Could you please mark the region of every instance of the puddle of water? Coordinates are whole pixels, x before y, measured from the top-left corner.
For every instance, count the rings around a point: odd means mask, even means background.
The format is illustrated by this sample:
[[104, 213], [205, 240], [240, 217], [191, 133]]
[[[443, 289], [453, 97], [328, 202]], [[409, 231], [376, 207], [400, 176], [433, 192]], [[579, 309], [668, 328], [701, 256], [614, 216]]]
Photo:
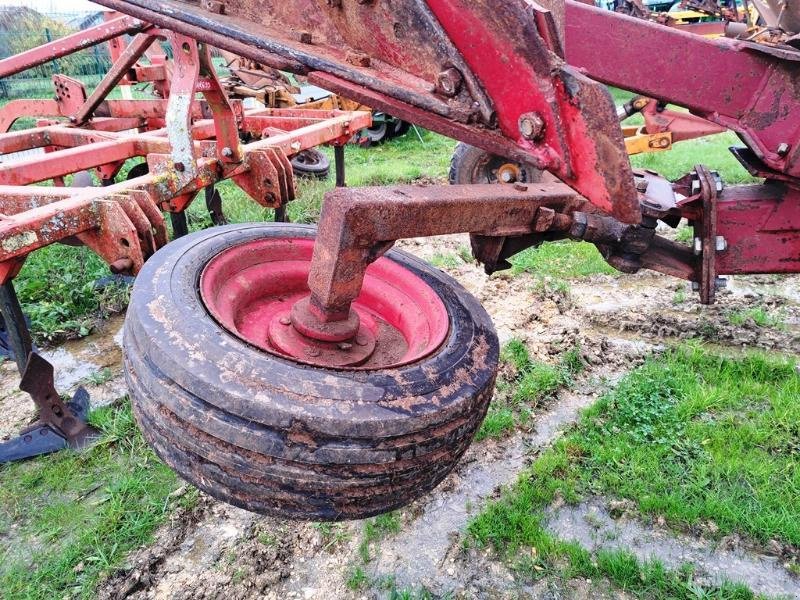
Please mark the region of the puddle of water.
[[[63, 394], [72, 394], [79, 385], [84, 385], [90, 393], [90, 400], [93, 407], [107, 405], [125, 395], [127, 391], [122, 373], [121, 331], [125, 316], [119, 315], [107, 320], [98, 331], [85, 338], [68, 342], [56, 348], [41, 351], [42, 356], [54, 366], [56, 389]], [[35, 416], [35, 407], [29, 396], [18, 389], [20, 378], [14, 362], [7, 361], [0, 368], [0, 440], [14, 435]], [[101, 375], [98, 379], [90, 380]]]
[[657, 559], [670, 569], [676, 569], [685, 563], [695, 564], [698, 582], [708, 585], [720, 584], [725, 580], [743, 583], [756, 593], [771, 596], [787, 596], [800, 599], [800, 580], [780, 566], [775, 558], [755, 554], [742, 550], [715, 549], [704, 540], [657, 530], [641, 523], [624, 518], [615, 521], [601, 503], [596, 500], [575, 506], [564, 506], [550, 513], [548, 528], [562, 539], [575, 541], [591, 551], [602, 549], [630, 551], [641, 560]]

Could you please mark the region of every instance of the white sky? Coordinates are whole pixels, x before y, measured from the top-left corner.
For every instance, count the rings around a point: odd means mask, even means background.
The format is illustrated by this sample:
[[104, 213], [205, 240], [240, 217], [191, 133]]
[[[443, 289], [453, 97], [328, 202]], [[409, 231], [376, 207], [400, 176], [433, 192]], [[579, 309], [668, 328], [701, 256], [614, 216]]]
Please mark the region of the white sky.
[[95, 10], [100, 10], [103, 8], [87, 0], [0, 0], [0, 6], [25, 6], [40, 12], [53, 13], [89, 12]]

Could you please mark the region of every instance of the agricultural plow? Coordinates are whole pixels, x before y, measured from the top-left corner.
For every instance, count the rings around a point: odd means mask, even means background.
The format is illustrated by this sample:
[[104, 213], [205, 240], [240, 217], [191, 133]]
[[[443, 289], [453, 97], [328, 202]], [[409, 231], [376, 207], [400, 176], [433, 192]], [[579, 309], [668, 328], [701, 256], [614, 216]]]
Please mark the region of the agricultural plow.
[[[398, 508], [434, 488], [450, 472], [472, 440], [491, 399], [499, 355], [497, 337], [484, 308], [451, 278], [411, 256], [391, 249], [397, 239], [453, 233], [471, 233], [473, 255], [490, 272], [509, 267], [508, 258], [524, 249], [562, 238], [592, 242], [612, 266], [626, 274], [649, 269], [690, 281], [707, 304], [732, 273], [800, 273], [800, 54], [795, 47], [797, 8], [785, 4], [766, 41], [705, 37], [571, 1], [341, 0], [284, 2], [256, 0], [193, 3], [170, 0], [100, 0], [136, 23], [151, 23], [128, 45], [128, 61], [148, 36], [169, 38], [175, 60], [167, 102], [152, 113], [153, 123], [134, 136], [122, 111], [86, 122], [79, 108], [73, 125], [51, 124], [0, 138], [4, 153], [34, 147], [62, 149], [0, 171], [6, 219], [0, 222], [6, 283], [17, 272], [23, 255], [47, 243], [77, 237], [117, 270], [138, 273], [125, 326], [125, 368], [137, 420], [158, 454], [183, 477], [217, 498], [256, 512], [320, 521], [360, 518]], [[159, 209], [180, 215], [196, 192], [229, 177], [259, 203], [278, 209], [293, 198], [287, 155], [323, 142], [339, 144], [370, 120], [358, 113], [300, 113], [276, 110], [244, 111], [224, 94], [210, 64], [209, 45], [267, 66], [303, 75], [318, 86], [530, 168], [524, 180], [512, 167], [497, 170], [504, 184], [339, 188], [327, 194], [318, 229], [280, 223], [220, 226], [167, 243]], [[642, 95], [623, 113], [644, 112], [647, 148], [724, 130], [736, 132], [743, 144], [731, 151], [760, 184], [727, 186], [711, 168], [700, 164], [676, 181], [632, 168], [618, 113], [606, 84]], [[98, 166], [107, 180], [132, 156], [147, 156], [148, 173], [126, 182], [85, 190], [31, 188], [29, 184]], [[688, 247], [658, 234], [659, 222], [675, 228], [685, 218], [694, 226], [693, 243]], [[208, 112], [201, 105], [193, 102], [195, 91], [203, 92]], [[241, 145], [241, 131], [262, 139]], [[690, 112], [668, 111], [668, 103]]]
[[[229, 102], [216, 76], [208, 47], [184, 36], [149, 26], [128, 17], [116, 17], [74, 39], [68, 38], [1, 62], [0, 73], [3, 77], [95, 43], [110, 41], [115, 64], [91, 95], [77, 79], [54, 75], [55, 99], [11, 101], [0, 112], [0, 155], [43, 149], [44, 153], [0, 164], [0, 239], [0, 304], [13, 353], [23, 378], [23, 389], [29, 390], [39, 410], [40, 421], [0, 448], [0, 461], [14, 460], [67, 446], [82, 446], [89, 432], [84, 420], [89, 398], [81, 389], [69, 404], [61, 401], [53, 385], [52, 367], [32, 350], [31, 338], [12, 284], [29, 253], [53, 243], [84, 244], [106, 261], [112, 273], [136, 275], [148, 258], [168, 242], [168, 228], [162, 212], [170, 215], [173, 238], [188, 234], [185, 209], [203, 191], [213, 223], [226, 222], [214, 184], [230, 178], [260, 205], [274, 209], [278, 221], [286, 218], [285, 207], [295, 196], [291, 157], [324, 143], [343, 144], [360, 128], [370, 125], [370, 113], [338, 110], [243, 109], [240, 102]], [[161, 100], [110, 100], [106, 97], [117, 85], [150, 82]], [[37, 128], [6, 132], [18, 118], [37, 116]], [[175, 51], [173, 60], [152, 49], [160, 38], [168, 40]], [[129, 170], [126, 181], [115, 183], [115, 178], [128, 160], [141, 157], [145, 160]], [[65, 178], [72, 175], [86, 187], [66, 187]], [[102, 185], [94, 188], [86, 172], [93, 172]], [[343, 185], [344, 171], [339, 151], [338, 180]], [[128, 45], [123, 43], [121, 35], [136, 34]], [[51, 188], [33, 185], [53, 181]], [[43, 383], [35, 391], [31, 382]], [[195, 101], [197, 91], [205, 100]]]

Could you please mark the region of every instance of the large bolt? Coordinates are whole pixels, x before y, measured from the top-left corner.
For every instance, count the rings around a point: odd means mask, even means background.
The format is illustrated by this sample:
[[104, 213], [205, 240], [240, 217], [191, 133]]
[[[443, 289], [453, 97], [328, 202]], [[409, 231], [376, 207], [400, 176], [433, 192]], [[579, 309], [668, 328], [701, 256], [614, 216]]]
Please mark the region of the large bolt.
[[229, 147], [224, 147], [221, 152], [222, 156], [226, 158], [228, 158], [232, 157], [233, 153], [232, 149]]
[[453, 97], [457, 95], [461, 88], [463, 78], [460, 72], [456, 69], [452, 67], [439, 73], [436, 82], [436, 91], [448, 97]]
[[787, 156], [789, 152], [791, 146], [787, 143], [785, 142], [778, 145], [777, 152], [778, 156], [783, 157]]
[[539, 139], [543, 136], [545, 128], [545, 123], [541, 116], [537, 113], [527, 113], [520, 116], [519, 121], [519, 130], [522, 136], [526, 139], [534, 141]]
[[304, 44], [312, 44], [313, 38], [312, 34], [310, 32], [306, 31], [303, 31], [299, 32], [298, 37], [299, 41]]
[[179, 172], [183, 172], [185, 169], [185, 165], [181, 162], [175, 162], [174, 165], [175, 170]]

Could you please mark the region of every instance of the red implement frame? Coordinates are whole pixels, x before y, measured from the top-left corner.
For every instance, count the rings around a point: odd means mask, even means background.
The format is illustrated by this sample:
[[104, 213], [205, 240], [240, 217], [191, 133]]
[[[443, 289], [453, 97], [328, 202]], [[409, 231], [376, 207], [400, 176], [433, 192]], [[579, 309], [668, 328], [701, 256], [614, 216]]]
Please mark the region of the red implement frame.
[[[527, 205], [527, 209], [503, 201], [503, 191], [482, 190], [484, 203], [461, 187], [440, 193], [402, 189], [370, 192], [373, 202], [365, 202], [361, 192], [338, 192], [327, 199], [310, 279], [311, 297], [293, 312], [296, 327], [318, 340], [351, 320], [350, 303], [358, 293], [363, 269], [400, 237], [459, 231], [473, 232], [473, 250], [489, 269], [502, 268], [507, 257], [522, 248], [565, 236], [595, 242], [612, 265], [628, 273], [647, 267], [697, 282], [703, 302], [712, 302], [720, 274], [800, 271], [800, 87], [796, 84], [800, 53], [796, 49], [727, 39], [711, 39], [571, 1], [490, 0], [342, 0], [333, 1], [227, 0], [209, 12], [200, 6], [168, 0], [100, 0], [106, 5], [277, 68], [292, 70], [329, 89], [486, 150], [551, 171], [588, 202], [576, 211], [576, 200], [555, 207], [545, 202], [553, 190], [546, 186], [513, 200]], [[727, 187], [703, 166], [673, 184], [651, 173], [632, 172], [609, 94], [597, 81], [688, 108], [692, 114], [659, 113], [657, 105], [645, 106], [648, 133], [670, 131], [676, 140], [730, 129], [747, 145], [735, 153], [750, 172], [767, 180], [763, 185]], [[695, 247], [688, 248], [655, 235], [658, 219], [675, 226], [683, 217], [695, 224]], [[503, 223], [475, 231], [479, 223], [489, 222], [497, 209]]]
[[[367, 112], [275, 110], [271, 109], [243, 111], [240, 104], [227, 101], [212, 67], [208, 47], [184, 36], [152, 27], [129, 17], [114, 17], [107, 23], [17, 57], [0, 61], [0, 72], [7, 74], [112, 38], [117, 61], [95, 90], [88, 97], [82, 83], [61, 75], [54, 76], [55, 100], [13, 101], [0, 110], [0, 129], [5, 132], [21, 116], [44, 117], [37, 128], [0, 134], [0, 156], [43, 147], [45, 153], [0, 165], [0, 285], [14, 278], [28, 253], [55, 242], [76, 240], [90, 247], [117, 272], [137, 273], [146, 258], [167, 242], [167, 231], [161, 211], [183, 212], [201, 189], [230, 177], [260, 205], [280, 209], [294, 198], [292, 170], [288, 157], [324, 143], [343, 143], [372, 120]], [[62, 188], [64, 176], [94, 169], [101, 180], [109, 184], [128, 158], [145, 157], [150, 174], [100, 188]], [[106, 100], [107, 94], [124, 79], [127, 83], [153, 81], [160, 90], [170, 91], [168, 100]], [[142, 66], [138, 61], [158, 40], [166, 38], [175, 50], [175, 68], [159, 59], [164, 55], [151, 51], [151, 65]], [[111, 37], [143, 30], [126, 45]], [[58, 187], [41, 187], [30, 185], [52, 180]], [[195, 100], [196, 93], [203, 93], [204, 102]], [[255, 141], [245, 144], [239, 141], [244, 136]]]
[[[322, 340], [335, 328], [338, 337], [357, 329], [349, 306], [359, 291], [364, 269], [400, 237], [459, 231], [472, 232], [474, 253], [491, 269], [502, 268], [510, 255], [524, 247], [563, 237], [593, 241], [612, 265], [628, 273], [647, 267], [697, 282], [703, 302], [712, 302], [721, 273], [800, 272], [800, 88], [796, 85], [800, 53], [792, 48], [725, 39], [714, 40], [570, 1], [490, 0], [299, 0], [290, 4], [277, 0], [237, 0], [199, 5], [169, 0], [100, 0], [106, 5], [151, 23], [119, 57], [121, 67], [136, 59], [163, 27], [179, 32], [171, 38], [176, 64], [164, 130], [134, 139], [102, 131], [91, 134], [114, 161], [145, 153], [154, 173], [150, 187], [169, 190], [168, 209], [181, 210], [185, 199], [220, 173], [231, 177], [261, 202], [270, 194], [240, 170], [245, 163], [253, 170], [281, 162], [263, 149], [238, 146], [236, 128], [252, 129], [253, 115], [245, 115], [241, 126], [212, 73], [205, 44], [211, 44], [273, 67], [294, 71], [333, 91], [497, 154], [548, 170], [565, 182], [515, 190], [481, 189], [339, 191], [327, 198], [309, 282], [312, 295], [292, 312], [293, 324], [309, 337]], [[763, 185], [727, 187], [703, 165], [673, 184], [651, 173], [635, 173], [628, 159], [613, 103], [604, 83], [688, 108], [692, 115], [657, 114], [657, 107], [645, 107], [648, 130], [670, 130], [677, 140], [729, 128], [747, 145], [735, 154], [752, 173], [768, 180]], [[690, 249], [655, 235], [658, 220], [674, 225], [686, 217], [696, 226], [695, 246]], [[32, 183], [36, 168], [58, 178], [57, 160], [47, 158], [7, 175], [22, 184]], [[71, 138], [55, 126], [31, 142], [45, 147], [76, 145], [86, 131]], [[203, 90], [214, 119], [192, 126], [190, 108], [194, 91]], [[100, 103], [94, 93], [72, 117], [79, 123]], [[73, 163], [85, 159], [78, 149], [63, 150]], [[108, 85], [118, 82], [126, 68], [109, 72]], [[653, 57], [651, 47], [664, 49]]]

